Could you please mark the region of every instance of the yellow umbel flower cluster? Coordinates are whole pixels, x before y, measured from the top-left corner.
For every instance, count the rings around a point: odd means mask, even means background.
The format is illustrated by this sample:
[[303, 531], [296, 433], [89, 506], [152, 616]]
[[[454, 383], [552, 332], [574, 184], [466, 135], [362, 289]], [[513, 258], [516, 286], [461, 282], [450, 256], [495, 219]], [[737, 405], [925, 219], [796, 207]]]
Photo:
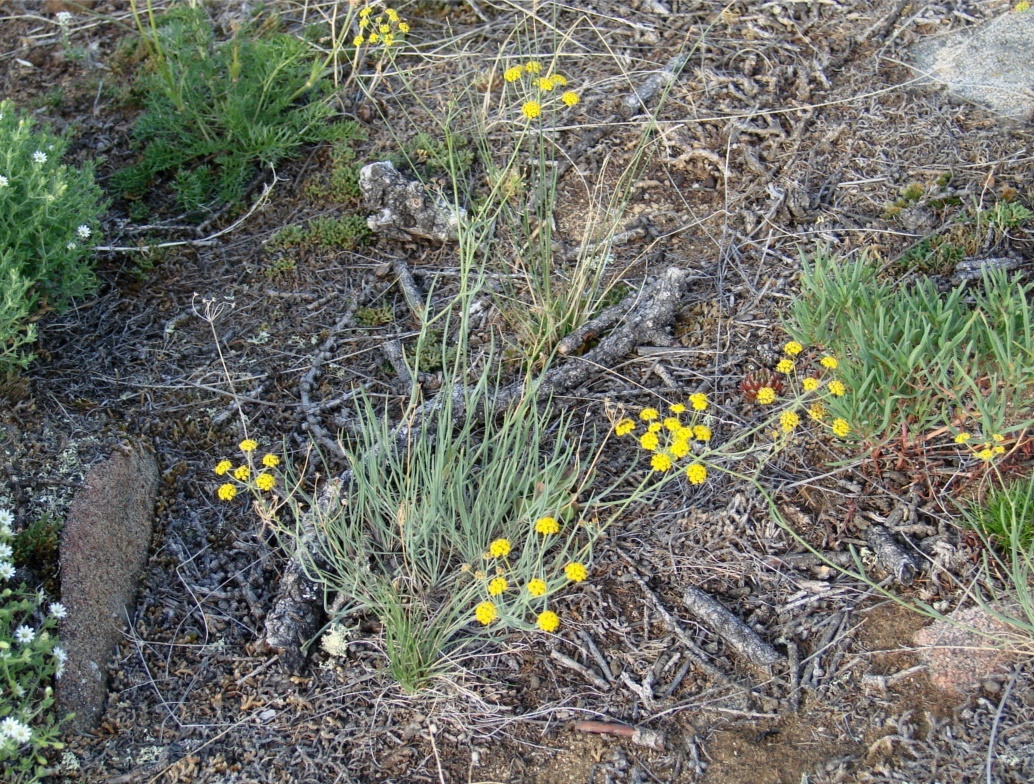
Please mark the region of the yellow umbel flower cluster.
[[374, 17], [375, 6], [369, 5], [361, 9], [358, 14], [358, 25], [360, 32], [353, 40], [353, 46], [358, 47], [366, 45], [373, 46], [383, 45], [387, 49], [400, 42], [400, 38], [406, 35], [410, 30], [409, 25], [403, 20], [395, 9], [386, 8]]
[[469, 574], [482, 595], [473, 609], [473, 619], [483, 626], [490, 626], [498, 621], [507, 626], [528, 629], [537, 629], [550, 633], [555, 632], [561, 625], [560, 616], [545, 605], [551, 595], [571, 584], [586, 581], [589, 569], [579, 560], [561, 561], [551, 568], [543, 557], [551, 545], [551, 538], [561, 533], [562, 521], [552, 516], [543, 516], [534, 521], [528, 538], [516, 544], [508, 538], [498, 538], [490, 542], [482, 556], [482, 569], [463, 563], [459, 572]]
[[[711, 428], [698, 419], [709, 410], [710, 404], [706, 394], [694, 393], [688, 397], [688, 405], [680, 402], [668, 406], [669, 415], [662, 418], [660, 411], [653, 407], [642, 408], [637, 415], [639, 422], [631, 418], [622, 418], [613, 425], [617, 436], [636, 435], [640, 447], [651, 454], [650, 461], [651, 470], [658, 473], [665, 473], [675, 468], [677, 462], [690, 455], [704, 452], [713, 435]], [[686, 475], [692, 484], [701, 484], [706, 478], [706, 468], [697, 462], [693, 462], [686, 468]], [[688, 418], [685, 422], [682, 417], [688, 414]], [[641, 424], [645, 429], [639, 431]]]
[[560, 103], [567, 107], [572, 107], [580, 103], [580, 97], [576, 91], [562, 89], [568, 85], [568, 79], [560, 73], [546, 72], [541, 62], [537, 60], [531, 60], [524, 63], [508, 67], [503, 73], [504, 82], [508, 85], [512, 85], [525, 95], [521, 103], [521, 115], [529, 121], [541, 117], [545, 109]]
[[[248, 438], [240, 442], [239, 449], [243, 454], [245, 462], [235, 466], [233, 462], [227, 459], [219, 460], [212, 470], [216, 475], [233, 481], [226, 481], [217, 488], [216, 494], [219, 499], [225, 501], [232, 501], [238, 493], [238, 487], [255, 491], [270, 492], [276, 487], [276, 479], [273, 474], [266, 470], [255, 471], [253, 454], [258, 448], [258, 443], [252, 439]], [[268, 453], [261, 458], [260, 465], [266, 469], [274, 468], [280, 464], [280, 459], [276, 454]]]
[[965, 446], [972, 456], [978, 460], [988, 463], [1005, 454], [1009, 451], [1006, 446], [1006, 436], [1000, 433], [994, 433], [988, 438], [974, 435], [965, 431], [960, 431], [954, 438], [954, 444], [961, 446]]
[[[777, 420], [777, 427], [770, 431], [776, 438], [785, 438], [795, 433], [802, 422], [802, 414], [806, 413], [813, 422], [825, 423], [827, 410], [821, 399], [843, 398], [849, 391], [844, 381], [831, 376], [841, 365], [836, 357], [807, 350], [799, 341], [791, 340], [783, 346], [783, 357], [778, 360], [773, 372], [765, 371], [749, 374], [740, 387], [748, 403], [755, 403], [761, 406], [771, 406], [779, 401], [781, 410], [772, 414]], [[825, 426], [836, 437], [845, 438], [853, 431], [847, 419], [838, 417]]]

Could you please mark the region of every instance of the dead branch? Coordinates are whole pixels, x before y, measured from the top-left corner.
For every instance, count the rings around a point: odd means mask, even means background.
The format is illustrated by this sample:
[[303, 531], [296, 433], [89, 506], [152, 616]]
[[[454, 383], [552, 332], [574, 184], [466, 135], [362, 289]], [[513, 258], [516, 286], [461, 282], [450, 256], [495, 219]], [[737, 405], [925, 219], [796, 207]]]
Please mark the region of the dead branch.
[[582, 721], [574, 724], [572, 729], [579, 732], [598, 734], [609, 734], [630, 739], [633, 743], [659, 751], [663, 751], [665, 747], [665, 736], [662, 732], [640, 728], [616, 722]]
[[903, 586], [911, 585], [919, 569], [914, 557], [900, 545], [894, 535], [882, 525], [870, 525], [865, 534], [866, 541], [873, 551], [879, 565], [895, 578]]
[[425, 296], [420, 290], [415, 281], [405, 258], [395, 258], [392, 262], [392, 269], [396, 275], [398, 284], [410, 309], [422, 325], [426, 319]]
[[588, 681], [599, 689], [605, 691], [610, 690], [610, 684], [602, 677], [592, 669], [561, 653], [554, 648], [550, 653], [550, 658], [562, 665], [571, 669], [579, 673]]
[[754, 664], [769, 667], [785, 658], [767, 643], [762, 640], [752, 629], [712, 597], [697, 588], [688, 587], [683, 594], [683, 602], [687, 609], [699, 620], [703, 622], [735, 650]]

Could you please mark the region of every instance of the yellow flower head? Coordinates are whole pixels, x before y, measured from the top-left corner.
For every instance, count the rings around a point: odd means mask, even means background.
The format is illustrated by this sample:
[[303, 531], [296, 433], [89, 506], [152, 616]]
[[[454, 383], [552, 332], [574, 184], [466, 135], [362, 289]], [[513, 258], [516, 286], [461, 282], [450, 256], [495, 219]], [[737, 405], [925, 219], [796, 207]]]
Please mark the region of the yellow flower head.
[[954, 443], [959, 444], [963, 444], [970, 440], [972, 436], [967, 432], [961, 432], [956, 435], [954, 439]]
[[1014, 7], [1014, 12], [1024, 12], [1029, 10], [1031, 6], [1030, 0], [1019, 0]]
[[693, 485], [700, 485], [707, 479], [707, 471], [705, 467], [698, 463], [693, 463], [687, 467], [686, 474], [688, 481]]
[[552, 78], [548, 76], [536, 79], [533, 83], [536, 87], [545, 92], [549, 92], [554, 88], [555, 84]]
[[522, 76], [525, 70], [520, 66], [514, 66], [504, 70], [504, 80], [511, 83], [518, 81]]
[[397, 25], [397, 31], [404, 35], [410, 33], [410, 27], [407, 22], [400, 21]]
[[776, 393], [774, 389], [766, 386], [759, 389], [756, 395], [756, 400], [759, 404], [766, 405], [770, 404], [776, 400]]
[[364, 18], [370, 16], [373, 10], [373, 6], [366, 6], [359, 11], [358, 15], [360, 18]]
[[558, 522], [555, 518], [546, 516], [541, 518], [536, 522], [535, 527], [536, 532], [544, 536], [557, 534], [561, 530]]
[[475, 617], [477, 621], [486, 626], [490, 624], [499, 617], [495, 604], [489, 601], [485, 601], [478, 604], [475, 609]]
[[838, 366], [838, 361], [832, 356], [828, 355], [823, 357], [820, 361], [820, 365], [825, 368], [829, 370], [835, 370]]
[[392, 46], [394, 42], [394, 38], [393, 34], [389, 32], [384, 34], [382, 39], [385, 46], [388, 47]]
[[648, 432], [639, 438], [640, 446], [645, 450], [653, 452], [659, 448], [659, 439], [656, 433]]
[[780, 428], [785, 433], [791, 433], [800, 423], [800, 418], [798, 414], [792, 411], [784, 411], [780, 418]]
[[521, 109], [522, 113], [527, 119], [532, 120], [540, 116], [541, 114], [541, 104], [536, 101], [528, 101], [523, 104]]
[[262, 464], [267, 467], [275, 467], [279, 465], [280, 461], [279, 457], [274, 454], [269, 453], [263, 456], [262, 460]]
[[678, 415], [686, 412], [686, 406], [681, 403], [677, 403], [669, 406], [671, 413]]
[[233, 476], [240, 481], [246, 481], [250, 476], [251, 472], [250, 468], [246, 465], [242, 465], [233, 470]]
[[580, 98], [579, 98], [578, 94], [572, 91], [565, 91], [561, 96], [561, 100], [567, 107], [572, 107], [579, 103]]
[[624, 418], [617, 422], [615, 426], [615, 433], [619, 436], [627, 435], [635, 431], [636, 424], [632, 419]]
[[989, 461], [995, 456], [993, 449], [989, 448], [985, 448], [980, 450], [975, 453], [976, 457], [982, 460]]
[[497, 596], [505, 592], [508, 587], [508, 581], [503, 577], [495, 577], [488, 583], [488, 591], [491, 596]]
[[809, 417], [816, 421], [820, 421], [824, 419], [826, 415], [826, 408], [820, 403], [814, 403], [808, 410]]
[[356, 47], [362, 46], [365, 43], [365, 39], [363, 35], [357, 35], [353, 40], [353, 45]]
[[222, 485], [218, 489], [217, 494], [219, 498], [224, 501], [230, 501], [237, 495], [237, 489], [233, 484], [227, 483]]
[[251, 439], [246, 439], [239, 443], [240, 450], [245, 453], [249, 453], [256, 450], [258, 445], [257, 442]]
[[993, 442], [998, 443], [1003, 443], [1005, 439], [1002, 434], [993, 434], [991, 438]]
[[493, 540], [489, 547], [489, 553], [491, 557], [496, 558], [506, 557], [511, 551], [512, 547], [510, 541], [504, 538]]
[[642, 409], [639, 415], [640, 419], [647, 422], [655, 420], [659, 418], [659, 413], [656, 408], [648, 407], [643, 409]]
[[784, 374], [789, 374], [794, 370], [795, 366], [794, 360], [786, 359], [781, 359], [776, 366], [776, 372]]
[[654, 421], [649, 423], [647, 430], [650, 433], [657, 433], [661, 431], [663, 427], [661, 422], [657, 421]]
[[372, 45], [380, 42], [380, 37], [378, 33], [374, 32], [369, 35], [368, 39], [368, 43]]
[[663, 424], [664, 428], [673, 433], [677, 432], [682, 426], [680, 420], [676, 417], [668, 417], [664, 419]]
[[568, 579], [573, 582], [579, 582], [584, 581], [587, 577], [587, 571], [584, 565], [578, 562], [570, 562], [565, 567], [565, 574]]
[[526, 587], [529, 594], [534, 597], [540, 597], [546, 594], [548, 587], [544, 580], [538, 578], [534, 578], [528, 582]]
[[548, 633], [554, 632], [559, 628], [560, 620], [558, 615], [552, 611], [547, 610], [538, 615], [536, 622], [537, 627]]
[[233, 466], [230, 460], [221, 460], [214, 468], [214, 472], [218, 475], [222, 476], [231, 470]]
[[1006, 453], [1006, 448], [1001, 445], [997, 445], [992, 448], [993, 453], [996, 455], [1000, 455]]
[[379, 24], [378, 27], [378, 31], [383, 35], [389, 34], [391, 29], [387, 24]]
[[847, 436], [850, 432], [850, 426], [848, 422], [841, 418], [835, 418], [832, 423], [832, 432], [838, 437], [842, 438]]
[[669, 455], [664, 453], [655, 453], [651, 459], [651, 467], [653, 471], [662, 472], [670, 470], [673, 464]]
[[710, 428], [704, 425], [695, 425], [693, 428], [693, 436], [697, 441], [708, 442], [712, 437], [712, 432]]
[[846, 393], [846, 387], [840, 380], [831, 380], [828, 385], [829, 392], [835, 396], [840, 397]]
[[783, 346], [783, 351], [788, 355], [792, 357], [799, 355], [803, 350], [803, 345], [796, 341], [790, 341]]
[[536, 61], [528, 61], [524, 66], [524, 68], [527, 73], [534, 74], [540, 73], [542, 70], [542, 66], [540, 62]]
[[275, 479], [270, 473], [260, 473], [256, 478], [256, 486], [263, 491], [271, 491], [275, 485]]
[[689, 440], [681, 438], [676, 438], [670, 445], [668, 450], [671, 456], [679, 460], [689, 454], [690, 450]]
[[397, 24], [401, 20], [396, 10], [391, 8], [386, 8], [385, 13], [386, 17], [392, 22]]
[[555, 86], [565, 86], [568, 84], [568, 80], [563, 76], [559, 74], [550, 75]]
[[706, 394], [702, 393], [695, 393], [689, 396], [689, 400], [692, 407], [695, 411], [706, 411], [708, 407], [708, 400]]
[[807, 377], [802, 380], [802, 387], [806, 392], [810, 392], [814, 391], [818, 388], [820, 384], [819, 380], [813, 377]]

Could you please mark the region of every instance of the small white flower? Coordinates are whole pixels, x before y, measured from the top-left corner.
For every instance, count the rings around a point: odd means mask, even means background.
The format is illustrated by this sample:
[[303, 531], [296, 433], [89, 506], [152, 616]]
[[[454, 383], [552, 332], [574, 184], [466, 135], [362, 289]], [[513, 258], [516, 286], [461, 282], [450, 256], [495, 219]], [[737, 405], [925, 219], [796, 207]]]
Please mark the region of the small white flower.
[[66, 246], [66, 250], [72, 251], [76, 249], [78, 245], [74, 242], [69, 242]]
[[49, 611], [50, 615], [58, 619], [61, 619], [67, 617], [67, 611], [63, 604], [56, 602], [49, 604]]
[[13, 577], [15, 573], [15, 569], [10, 562], [0, 561], [0, 580], [7, 580]]
[[8, 544], [4, 543], [0, 543], [0, 560], [7, 559], [11, 558], [13, 554], [13, 548]]
[[32, 154], [32, 159], [35, 163], [40, 164], [46, 163], [48, 156], [43, 151], [37, 150]]
[[84, 240], [88, 239], [91, 235], [91, 230], [88, 226], [84, 224], [79, 226], [76, 231], [77, 235]]
[[12, 525], [14, 521], [13, 514], [9, 510], [5, 509], [0, 509], [0, 526], [6, 527]]
[[13, 717], [7, 717], [0, 724], [0, 733], [20, 744], [28, 742], [31, 738], [31, 730], [29, 727]]
[[9, 181], [7, 177], [2, 175], [0, 175], [0, 188], [9, 186]]
[[22, 625], [17, 628], [14, 635], [14, 639], [21, 644], [28, 644], [32, 642], [35, 637], [35, 631], [31, 628], [25, 625]]
[[70, 12], [66, 11], [61, 11], [56, 14], [56, 20], [59, 25], [63, 26], [67, 26], [72, 20], [73, 16]]
[[67, 653], [60, 646], [53, 648], [52, 652], [57, 662], [54, 675], [55, 678], [60, 679], [64, 673], [67, 659]]

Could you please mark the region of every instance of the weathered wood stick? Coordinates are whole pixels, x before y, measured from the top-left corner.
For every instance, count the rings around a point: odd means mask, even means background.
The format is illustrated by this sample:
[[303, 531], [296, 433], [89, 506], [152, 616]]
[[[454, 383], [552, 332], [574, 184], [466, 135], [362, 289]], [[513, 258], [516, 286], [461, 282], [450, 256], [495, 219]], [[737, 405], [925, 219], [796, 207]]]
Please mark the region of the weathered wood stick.
[[731, 646], [735, 650], [750, 661], [761, 666], [770, 666], [784, 659], [774, 648], [760, 638], [757, 633], [711, 596], [696, 588], [688, 587], [683, 594], [683, 602], [687, 609], [699, 620], [703, 622]]

